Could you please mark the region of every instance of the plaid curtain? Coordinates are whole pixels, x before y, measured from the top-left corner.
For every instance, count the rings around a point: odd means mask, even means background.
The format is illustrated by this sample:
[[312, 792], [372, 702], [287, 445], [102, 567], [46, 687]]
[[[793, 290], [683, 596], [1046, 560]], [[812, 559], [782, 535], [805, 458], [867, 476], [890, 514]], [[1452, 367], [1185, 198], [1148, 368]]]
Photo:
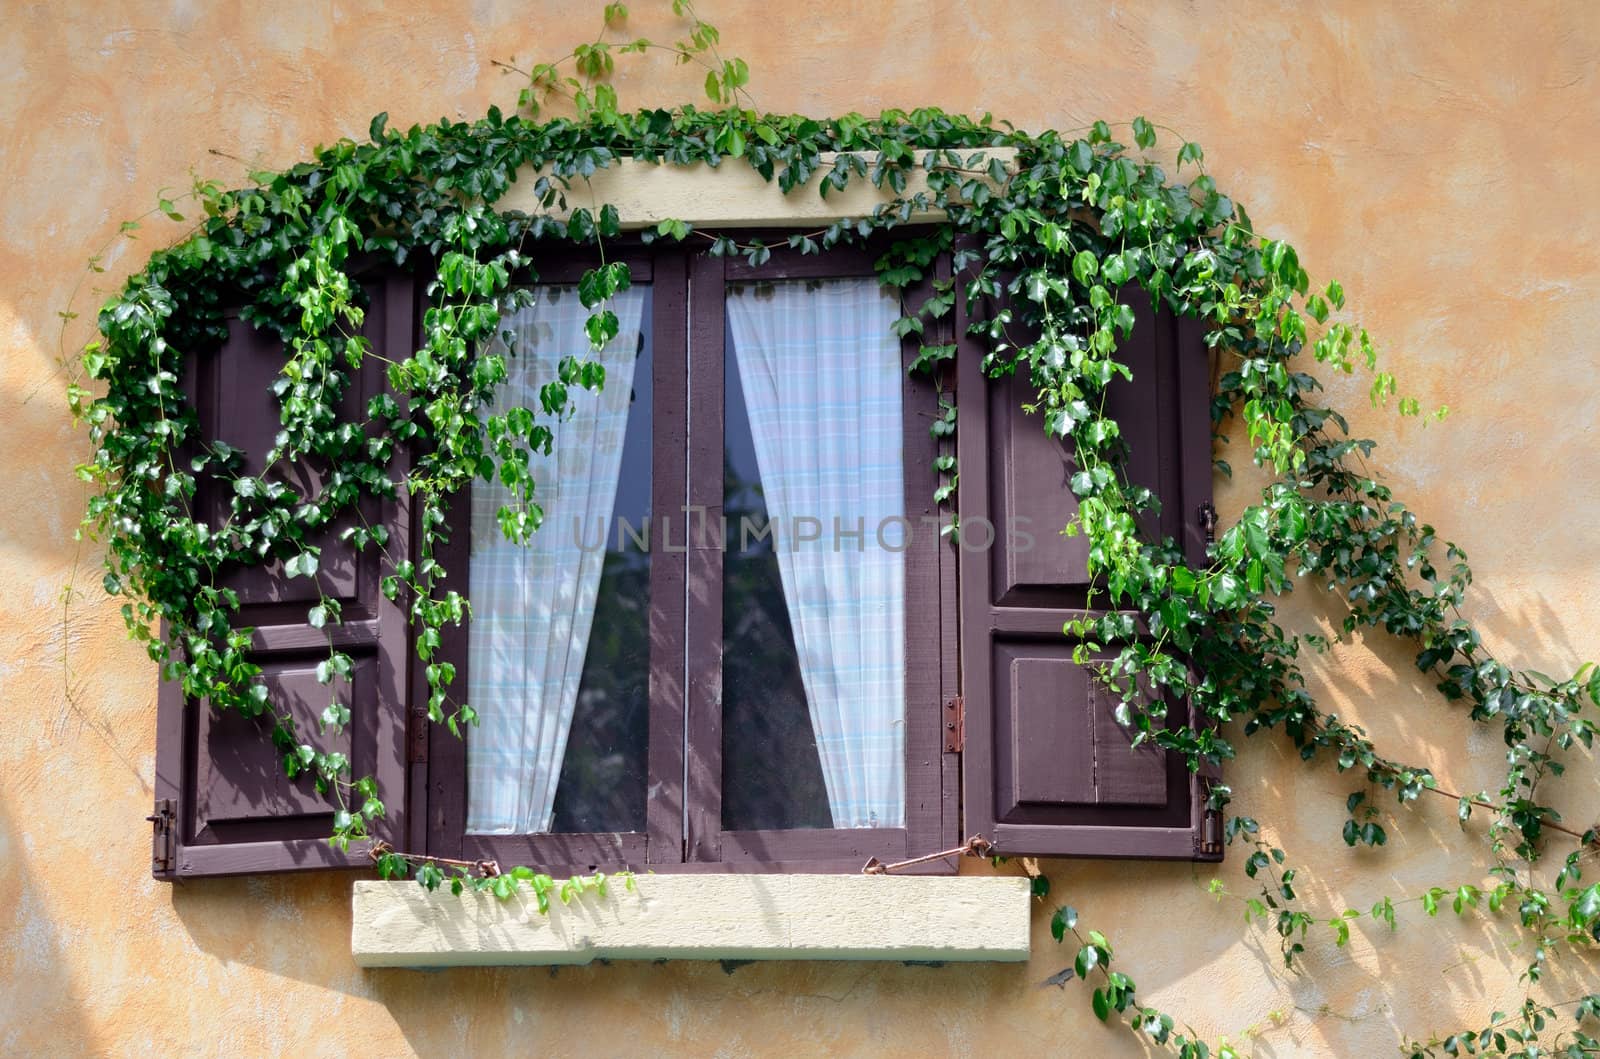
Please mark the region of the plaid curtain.
[[777, 538], [775, 551], [835, 828], [904, 827], [904, 595], [903, 528], [887, 529], [880, 544], [879, 530], [904, 517], [902, 373], [899, 343], [890, 330], [900, 307], [874, 278], [786, 281], [730, 288], [726, 306], [739, 377], [748, 409], [761, 484]]
[[[469, 733], [467, 832], [483, 834], [527, 834], [550, 830], [555, 795], [577, 700], [604, 557], [603, 535], [609, 531], [619, 474], [646, 288], [635, 287], [618, 295], [609, 306], [619, 316], [619, 335], [597, 355], [607, 372], [601, 393], [571, 387], [568, 413], [552, 427], [555, 439], [551, 455], [533, 454], [530, 463], [545, 521], [526, 547], [511, 543], [501, 533], [495, 514], [511, 497], [499, 483], [473, 483], [468, 700], [477, 709], [481, 723]], [[557, 364], [564, 356], [593, 357], [583, 326], [589, 314], [572, 286], [540, 286], [535, 304], [509, 317], [504, 324], [516, 335], [508, 362], [509, 378], [497, 395], [496, 414], [517, 406], [539, 409], [539, 388], [557, 377]]]

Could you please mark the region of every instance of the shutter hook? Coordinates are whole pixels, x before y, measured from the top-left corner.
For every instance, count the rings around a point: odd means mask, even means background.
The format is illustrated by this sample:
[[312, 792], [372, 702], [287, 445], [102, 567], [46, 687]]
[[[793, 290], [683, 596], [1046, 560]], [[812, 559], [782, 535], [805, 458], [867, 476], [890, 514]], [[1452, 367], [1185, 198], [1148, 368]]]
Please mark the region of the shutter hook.
[[1197, 512], [1200, 523], [1205, 535], [1205, 544], [1209, 547], [1215, 544], [1215, 533], [1218, 521], [1218, 514], [1216, 508], [1210, 500], [1205, 500], [1199, 506]]

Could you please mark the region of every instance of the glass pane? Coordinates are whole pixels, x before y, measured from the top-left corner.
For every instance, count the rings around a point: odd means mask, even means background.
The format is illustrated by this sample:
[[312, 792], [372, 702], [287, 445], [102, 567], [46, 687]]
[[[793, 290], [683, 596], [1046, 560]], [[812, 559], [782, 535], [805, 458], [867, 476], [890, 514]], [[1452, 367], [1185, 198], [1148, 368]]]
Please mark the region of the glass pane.
[[[552, 452], [529, 457], [544, 522], [525, 547], [504, 539], [496, 515], [510, 495], [499, 483], [473, 483], [468, 698], [481, 717], [469, 734], [467, 831], [480, 834], [573, 833], [645, 830], [649, 647], [648, 632], [652, 406], [649, 288], [639, 284], [613, 300], [620, 334], [597, 356], [606, 369], [606, 384], [598, 394], [572, 387], [568, 413], [557, 422], [538, 416], [554, 433]], [[539, 389], [555, 377], [564, 356], [592, 357], [583, 327], [588, 315], [572, 286], [540, 286], [534, 306], [506, 319], [517, 338], [495, 411], [540, 407]]]
[[723, 763], [722, 822], [727, 829], [827, 828], [833, 826], [772, 539], [763, 533], [770, 525], [744, 399], [729, 334], [725, 367], [725, 469], [724, 514], [727, 524], [723, 572], [723, 652], [722, 663]]
[[725, 540], [723, 596], [723, 827], [730, 829], [903, 827], [904, 823], [904, 490], [901, 356], [890, 326], [899, 315], [897, 301], [872, 278], [768, 282], [728, 288], [725, 378]]

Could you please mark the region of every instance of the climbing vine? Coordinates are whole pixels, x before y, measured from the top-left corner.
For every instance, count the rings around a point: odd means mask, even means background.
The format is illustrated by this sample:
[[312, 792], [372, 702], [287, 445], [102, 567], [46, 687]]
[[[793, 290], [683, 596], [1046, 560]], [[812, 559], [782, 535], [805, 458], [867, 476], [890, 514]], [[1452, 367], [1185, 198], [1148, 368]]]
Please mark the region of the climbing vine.
[[[531, 406], [490, 413], [508, 364], [491, 346], [553, 246], [603, 248], [622, 233], [615, 207], [566, 209], [572, 185], [627, 157], [667, 165], [747, 165], [787, 194], [833, 194], [864, 180], [888, 195], [874, 213], [787, 238], [804, 252], [888, 237], [879, 277], [907, 299], [946, 251], [956, 268], [895, 326], [913, 336], [964, 299], [989, 377], [1025, 374], [1047, 430], [1073, 445], [1078, 518], [1102, 612], [1065, 628], [1119, 697], [1118, 720], [1200, 770], [1234, 756], [1236, 737], [1278, 730], [1305, 758], [1354, 777], [1341, 837], [1348, 846], [1384, 845], [1380, 791], [1405, 804], [1447, 796], [1463, 820], [1486, 816], [1495, 883], [1450, 885], [1320, 917], [1300, 908], [1287, 858], [1249, 817], [1228, 819], [1226, 841], [1248, 847], [1244, 869], [1259, 893], [1211, 889], [1275, 931], [1292, 966], [1313, 928], [1344, 944], [1361, 918], [1395, 928], [1405, 906], [1504, 917], [1531, 942], [1530, 989], [1559, 953], [1589, 951], [1600, 936], [1600, 884], [1584, 880], [1597, 832], [1565, 822], [1550, 804], [1568, 749], [1593, 744], [1600, 671], [1587, 665], [1565, 680], [1511, 668], [1490, 655], [1464, 607], [1471, 568], [1368, 467], [1374, 445], [1324, 402], [1316, 372], [1372, 372], [1371, 401], [1420, 416], [1418, 401], [1400, 395], [1335, 282], [1314, 286], [1291, 245], [1263, 236], [1205, 172], [1201, 147], [1177, 137], [1172, 174], [1156, 158], [1162, 131], [1147, 121], [1036, 133], [931, 109], [821, 119], [758, 112], [748, 98], [746, 64], [718, 53], [719, 34], [684, 0], [673, 3], [689, 30], [674, 44], [619, 39], [628, 11], [610, 3], [601, 34], [560, 61], [513, 69], [525, 82], [515, 114], [396, 130], [379, 114], [365, 142], [342, 141], [279, 173], [257, 173], [240, 189], [206, 181], [157, 205], [173, 221], [199, 210], [187, 235], [155, 253], [98, 314], [99, 337], [78, 356], [68, 402], [90, 431], [88, 531], [105, 545], [104, 586], [165, 677], [214, 708], [265, 718], [289, 778], [304, 775], [337, 803], [332, 843], [348, 849], [384, 811], [383, 793], [342, 754], [318, 749], [261, 680], [225, 571], [276, 560], [287, 577], [317, 580], [320, 536], [368, 499], [409, 494], [415, 511], [416, 557], [389, 555], [381, 591], [407, 608], [432, 720], [457, 733], [476, 718], [438, 652], [443, 631], [471, 610], [437, 557], [449, 534], [445, 504], [477, 479], [499, 480], [512, 494], [498, 521], [507, 538], [525, 542], [543, 518], [528, 458], [546, 451], [573, 391], [606, 384], [599, 362], [571, 356]], [[1219, 369], [1211, 411], [1219, 435], [1241, 434], [1268, 482], [1196, 566], [1174, 541], [1150, 539], [1138, 527], [1161, 499], [1127, 479], [1124, 440], [1103, 402], [1109, 385], [1131, 374], [1115, 353], [1135, 324], [1121, 291], [1136, 286], [1173, 312], [1204, 321]], [[1507, 750], [1497, 789], [1454, 793], [1318, 704], [1307, 690], [1300, 659], [1331, 640], [1285, 627], [1278, 606], [1300, 581], [1321, 583], [1345, 608], [1337, 639], [1375, 628], [1413, 644], [1416, 664], [1472, 723], [1497, 729]], [[223, 341], [225, 308], [242, 306], [244, 318], [284, 339], [284, 368], [273, 385], [282, 427], [259, 473], [246, 473], [244, 454], [202, 434], [183, 386], [184, 353]], [[340, 409], [363, 362], [382, 355], [360, 334], [366, 305], [352, 265], [374, 255], [414, 271], [428, 286], [419, 345], [384, 364], [389, 386], [351, 418]], [[1521, 1009], [1449, 1037], [1407, 1044], [1413, 1054], [1591, 1054], [1600, 997], [1544, 1006], [1531, 996]], [[1093, 1009], [1185, 1057], [1227, 1055], [1138, 1001], [1133, 981], [1112, 967], [1112, 943], [1060, 908], [1051, 930], [1077, 957], [1056, 979], [1093, 978]], [[704, 69], [712, 109], [623, 110], [609, 82], [616, 56], [661, 49]], [[607, 885], [603, 875], [561, 884], [527, 867], [500, 874], [380, 847], [374, 857], [386, 878], [414, 873], [424, 885], [571, 897]], [[627, 267], [613, 262], [588, 271], [579, 286], [595, 350], [619, 331], [608, 301], [629, 284]], [[643, 235], [764, 262], [773, 248], [668, 219]], [[318, 724], [336, 730], [351, 722], [333, 691], [353, 670], [349, 655], [331, 646], [316, 673], [330, 695]], [[357, 520], [342, 536], [357, 551], [388, 549], [385, 528]], [[926, 344], [911, 370], [940, 375], [956, 347]], [[496, 209], [517, 180], [532, 181], [536, 211]], [[319, 630], [341, 623], [339, 601], [322, 595], [305, 616]], [[330, 469], [314, 487], [298, 488], [281, 471], [308, 462]], [[221, 483], [224, 511], [210, 519], [195, 502], [201, 483]], [[949, 218], [931, 235], [901, 231], [932, 209]], [[942, 457], [939, 502], [953, 499], [959, 467]], [[1540, 881], [1550, 844], [1567, 843], [1551, 882]], [[555, 96], [569, 97], [574, 116], [543, 117]], [[960, 428], [949, 405], [932, 428], [941, 437]], [[1167, 718], [1165, 702], [1190, 702], [1191, 717]], [[1230, 792], [1218, 784], [1209, 797], [1222, 810]]]

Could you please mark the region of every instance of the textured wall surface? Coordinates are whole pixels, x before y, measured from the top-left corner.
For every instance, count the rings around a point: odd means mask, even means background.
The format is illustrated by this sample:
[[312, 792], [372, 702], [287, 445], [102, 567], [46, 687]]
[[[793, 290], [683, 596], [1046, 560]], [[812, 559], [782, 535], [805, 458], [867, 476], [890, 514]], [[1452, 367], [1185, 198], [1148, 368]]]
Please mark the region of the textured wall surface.
[[[991, 967], [848, 964], [622, 965], [560, 970], [360, 971], [349, 957], [349, 879], [336, 877], [157, 884], [148, 875], [155, 675], [98, 589], [96, 547], [71, 540], [83, 498], [71, 470], [89, 451], [62, 411], [57, 315], [83, 280], [83, 260], [191, 171], [238, 181], [250, 166], [291, 164], [317, 143], [361, 134], [379, 109], [398, 123], [476, 116], [516, 94], [490, 60], [549, 58], [594, 33], [599, 3], [421, 0], [379, 4], [6, 0], [0, 44], [0, 712], [0, 1054], [537, 1051], [559, 1054], [1140, 1054], [1136, 1043], [1095, 1023], [1081, 989], [1040, 986], [1070, 957], [1048, 937], [1048, 912], [1059, 897], [1115, 939], [1118, 960], [1151, 1000], [1263, 1056], [1391, 1054], [1398, 1037], [1449, 1028], [1520, 1001], [1514, 933], [1424, 919], [1413, 903], [1399, 935], [1359, 933], [1348, 949], [1313, 942], [1302, 975], [1284, 973], [1273, 937], [1243, 928], [1239, 905], [1204, 895], [1211, 870], [1183, 864], [1051, 863], [1052, 903], [1036, 908], [1032, 963]], [[1470, 606], [1511, 663], [1562, 673], [1596, 649], [1600, 599], [1591, 589], [1600, 538], [1600, 195], [1600, 19], [1588, 3], [1429, 5], [1408, 0], [1328, 5], [884, 1], [853, 17], [845, 5], [703, 3], [731, 51], [750, 60], [759, 105], [814, 114], [930, 104], [1062, 129], [1142, 113], [1204, 144], [1212, 171], [1267, 233], [1291, 238], [1316, 277], [1338, 276], [1406, 386], [1453, 416], [1427, 429], [1367, 411], [1359, 382], [1334, 388], [1380, 445], [1379, 462], [1397, 489], [1473, 556], [1479, 577]], [[1477, 874], [1484, 866], [1445, 802], [1399, 816], [1385, 851], [1350, 854], [1336, 837], [1350, 780], [1304, 767], [1274, 741], [1254, 740], [1230, 772], [1243, 810], [1267, 819], [1298, 864], [1307, 904], [1326, 913]], [[1379, 638], [1314, 663], [1316, 692], [1460, 791], [1492, 785], [1500, 751], [1494, 733], [1470, 730], [1410, 671], [1404, 650]], [[625, 103], [664, 105], [700, 97], [696, 78], [666, 64], [629, 64], [618, 82]], [[123, 277], [168, 230], [156, 224], [139, 243], [113, 242], [105, 284]], [[1594, 820], [1593, 780], [1569, 805], [1569, 820]], [[1240, 486], [1219, 485], [1224, 518], [1244, 502]], [[1329, 614], [1310, 596], [1294, 605], [1308, 624]], [[637, 30], [664, 39], [672, 27], [638, 13]], [[64, 612], [62, 593], [73, 577], [84, 597]], [[1241, 856], [1219, 874], [1242, 890]], [[86, 285], [74, 305], [87, 315], [99, 298]]]

